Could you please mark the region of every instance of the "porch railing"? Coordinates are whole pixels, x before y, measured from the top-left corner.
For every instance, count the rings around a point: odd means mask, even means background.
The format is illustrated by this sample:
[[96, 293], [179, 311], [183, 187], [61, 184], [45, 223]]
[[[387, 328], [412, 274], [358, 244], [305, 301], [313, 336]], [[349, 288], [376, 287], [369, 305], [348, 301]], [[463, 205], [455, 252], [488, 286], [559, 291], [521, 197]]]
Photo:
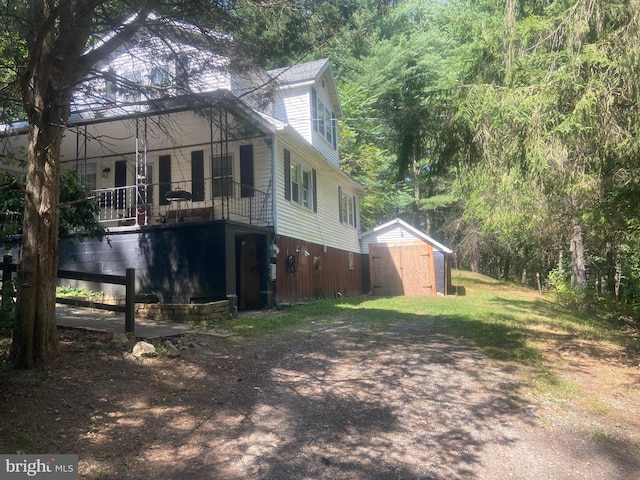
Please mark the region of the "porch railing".
[[[191, 191], [191, 182], [182, 182], [118, 187], [94, 190], [94, 194], [100, 206], [99, 220], [109, 226], [149, 225], [167, 223], [229, 219], [252, 224], [266, 226], [272, 225], [272, 200], [269, 194], [260, 190], [228, 180], [222, 182], [212, 183], [210, 179], [208, 184], [215, 195], [208, 191], [206, 196], [202, 191], [198, 194]], [[169, 195], [170, 200], [167, 199], [167, 192], [183, 192], [183, 195]]]

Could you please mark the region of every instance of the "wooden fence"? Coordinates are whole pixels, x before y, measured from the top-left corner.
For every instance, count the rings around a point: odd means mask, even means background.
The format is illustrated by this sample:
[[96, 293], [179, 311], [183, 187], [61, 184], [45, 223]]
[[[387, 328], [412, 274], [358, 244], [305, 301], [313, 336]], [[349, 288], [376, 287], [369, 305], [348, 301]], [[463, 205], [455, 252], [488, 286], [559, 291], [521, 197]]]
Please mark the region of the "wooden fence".
[[[123, 313], [125, 313], [125, 332], [133, 334], [135, 329], [135, 269], [127, 268], [124, 276], [101, 274], [63, 270], [57, 270], [57, 278], [75, 280], [121, 285], [125, 286], [125, 305], [119, 305], [100, 303], [89, 301], [60, 297], [56, 297], [56, 303], [93, 308]], [[14, 295], [14, 290], [11, 281], [13, 272], [17, 271], [17, 264], [13, 263], [11, 254], [5, 254], [3, 257], [2, 268], [2, 305], [5, 306], [11, 301]]]

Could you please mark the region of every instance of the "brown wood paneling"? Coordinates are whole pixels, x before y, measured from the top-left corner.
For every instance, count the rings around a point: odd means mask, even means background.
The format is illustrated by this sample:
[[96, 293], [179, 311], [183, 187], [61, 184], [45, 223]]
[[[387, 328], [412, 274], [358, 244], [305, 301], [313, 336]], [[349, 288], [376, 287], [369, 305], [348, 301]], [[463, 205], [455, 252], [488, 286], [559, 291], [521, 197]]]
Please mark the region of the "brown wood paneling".
[[402, 295], [417, 296], [436, 295], [435, 268], [433, 257], [433, 250], [431, 246], [422, 242], [417, 243], [373, 244], [369, 245], [369, 252], [372, 286], [372, 290], [375, 295], [386, 296]]
[[[330, 247], [325, 248], [321, 245], [306, 242], [289, 237], [280, 236], [277, 240], [279, 251], [277, 259], [276, 303], [291, 303], [306, 298], [334, 298], [340, 296], [350, 296], [362, 294], [362, 256], [358, 253], [351, 253]], [[291, 268], [287, 263], [287, 256], [292, 256], [295, 260], [295, 268]]]
[[395, 257], [395, 251], [386, 244], [370, 244], [369, 249], [369, 255], [371, 278], [371, 287], [374, 294], [381, 296], [395, 296], [404, 294], [403, 284], [399, 267], [399, 262]]

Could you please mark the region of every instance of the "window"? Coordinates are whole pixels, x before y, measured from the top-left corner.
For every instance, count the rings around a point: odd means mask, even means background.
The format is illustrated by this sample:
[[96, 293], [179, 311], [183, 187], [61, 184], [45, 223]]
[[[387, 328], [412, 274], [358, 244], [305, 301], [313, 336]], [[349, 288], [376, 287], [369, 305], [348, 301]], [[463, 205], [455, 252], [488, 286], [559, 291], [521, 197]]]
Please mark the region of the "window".
[[83, 177], [84, 182], [90, 190], [94, 191], [97, 187], [97, 167], [95, 163], [91, 164], [86, 164], [84, 167], [84, 174], [80, 176]]
[[351, 226], [355, 228], [357, 226], [356, 215], [356, 200], [355, 196], [343, 192], [342, 188], [338, 186], [339, 215], [340, 222], [347, 225]]
[[335, 117], [332, 111], [318, 97], [316, 90], [312, 88], [311, 97], [311, 108], [313, 129], [320, 134], [335, 148], [337, 144], [337, 135]]
[[212, 186], [213, 198], [233, 195], [233, 179], [233, 158], [231, 154], [226, 155], [216, 156], [212, 157]]
[[158, 67], [153, 67], [149, 72], [148, 77], [148, 81], [150, 85], [155, 86], [167, 86], [170, 82], [170, 78], [168, 72]]
[[285, 199], [303, 206], [308, 209], [317, 212], [317, 174], [316, 170], [301, 163], [296, 163], [291, 161], [291, 153], [286, 148], [284, 151], [284, 172], [285, 180], [284, 189]]
[[291, 183], [292, 201], [300, 204], [300, 197], [299, 193], [300, 183], [300, 172], [299, 165], [293, 164], [291, 166], [291, 173], [290, 175], [291, 179]]
[[302, 175], [302, 203], [306, 208], [311, 209], [311, 191], [310, 180], [311, 174], [308, 170], [303, 170]]

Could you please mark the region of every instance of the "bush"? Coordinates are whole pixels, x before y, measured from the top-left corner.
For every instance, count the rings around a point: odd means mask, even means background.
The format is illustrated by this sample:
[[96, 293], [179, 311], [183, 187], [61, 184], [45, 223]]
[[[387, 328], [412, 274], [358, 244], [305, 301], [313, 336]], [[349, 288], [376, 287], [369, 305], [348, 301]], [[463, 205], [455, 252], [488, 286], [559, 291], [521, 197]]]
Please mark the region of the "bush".
[[566, 272], [559, 270], [553, 270], [548, 274], [547, 284], [549, 288], [553, 293], [560, 304], [581, 310], [585, 310], [588, 309], [588, 300], [586, 290], [582, 288], [571, 285], [570, 278]]

